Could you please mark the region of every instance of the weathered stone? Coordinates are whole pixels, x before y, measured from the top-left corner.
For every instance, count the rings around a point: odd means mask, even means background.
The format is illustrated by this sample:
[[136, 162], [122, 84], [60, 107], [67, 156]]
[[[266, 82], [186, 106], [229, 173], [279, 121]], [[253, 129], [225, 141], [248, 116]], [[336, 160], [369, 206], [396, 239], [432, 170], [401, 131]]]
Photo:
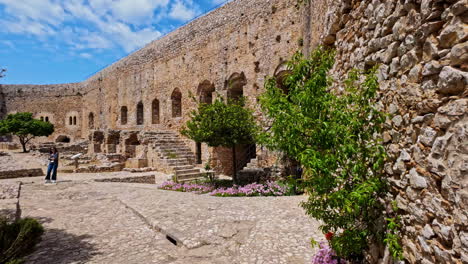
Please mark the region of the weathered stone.
[[419, 82], [420, 80], [421, 73], [422, 67], [419, 63], [412, 68], [408, 74], [408, 81], [411, 82]]
[[442, 31], [439, 36], [439, 41], [442, 48], [449, 48], [458, 43], [462, 40], [465, 40], [468, 36], [468, 31], [466, 27], [467, 27], [458, 17], [454, 17], [448, 25], [444, 27]]
[[411, 157], [409, 153], [406, 150], [402, 150], [399, 157], [399, 160], [406, 162], [407, 162], [411, 161]]
[[412, 188], [417, 189], [423, 189], [428, 187], [428, 185], [425, 178], [419, 175], [419, 174], [414, 167], [413, 169], [410, 170], [409, 175], [410, 184]]
[[433, 230], [429, 224], [426, 224], [423, 229], [422, 231], [422, 235], [425, 237], [423, 238], [430, 239], [434, 236], [436, 235], [434, 234]]
[[465, 114], [468, 108], [468, 99], [457, 99], [459, 100], [451, 101], [445, 105], [437, 109], [438, 113], [450, 116], [460, 116]]
[[452, 66], [458, 66], [464, 64], [468, 64], [468, 42], [464, 42], [456, 45], [452, 47], [450, 55], [451, 63]]
[[418, 141], [427, 146], [432, 146], [433, 143], [437, 135], [437, 133], [434, 129], [430, 127], [426, 127], [426, 128], [421, 129], [421, 133], [418, 138]]
[[393, 124], [397, 127], [400, 127], [402, 125], [403, 121], [403, 120], [401, 115], [397, 115], [393, 117], [392, 120]]
[[434, 124], [436, 127], [443, 128], [443, 129], [448, 128], [452, 121], [446, 116], [439, 113], [438, 112], [435, 116], [434, 120]]
[[443, 94], [457, 94], [461, 93], [465, 91], [468, 84], [468, 73], [464, 72], [448, 66], [445, 66], [440, 73], [439, 78], [438, 87], [438, 91]]
[[422, 73], [423, 76], [427, 76], [432, 75], [439, 74], [442, 68], [442, 64], [441, 66], [437, 61], [433, 61], [426, 63], [424, 66]]
[[419, 243], [424, 252], [430, 254], [432, 253], [432, 249], [428, 244], [425, 238], [421, 237], [418, 237]]
[[402, 56], [400, 62], [401, 70], [404, 72], [410, 69], [416, 64], [417, 60], [417, 56], [414, 50], [411, 51]]
[[438, 40], [433, 36], [431, 36], [425, 40], [423, 47], [423, 60], [425, 61], [429, 61], [436, 58], [437, 55], [438, 57], [438, 50], [437, 46], [438, 44]]
[[450, 10], [453, 14], [457, 16], [462, 14], [468, 11], [468, 1], [466, 0], [460, 0], [456, 2], [455, 2], [453, 6], [452, 6]]
[[395, 75], [400, 69], [400, 58], [398, 57], [394, 58], [393, 58], [391, 63], [390, 66], [390, 70], [389, 72], [391, 75]]

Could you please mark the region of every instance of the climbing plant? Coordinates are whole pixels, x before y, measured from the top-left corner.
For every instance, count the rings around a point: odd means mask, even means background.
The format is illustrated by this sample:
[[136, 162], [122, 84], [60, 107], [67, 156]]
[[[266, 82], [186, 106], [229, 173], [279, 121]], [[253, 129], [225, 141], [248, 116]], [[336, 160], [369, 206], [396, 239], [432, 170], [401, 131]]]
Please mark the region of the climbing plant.
[[384, 114], [376, 109], [375, 104], [378, 86], [375, 70], [368, 71], [352, 70], [342, 84], [332, 80], [328, 72], [334, 64], [334, 52], [321, 47], [311, 52], [310, 58], [306, 58], [300, 53], [295, 54], [288, 63], [290, 73], [280, 85], [289, 89], [281, 89], [277, 78], [268, 78], [265, 84], [266, 91], [261, 97], [261, 105], [267, 120], [267, 131], [261, 135], [260, 141], [271, 149], [280, 151], [301, 163], [304, 168], [305, 186], [310, 198], [301, 204], [309, 215], [322, 221], [321, 230], [325, 233], [335, 233], [330, 243], [338, 255], [349, 260], [360, 261], [370, 242], [383, 237], [385, 230], [381, 223], [383, 206], [379, 200], [386, 195], [386, 185], [383, 176], [383, 167], [386, 156], [380, 135], [385, 118]]

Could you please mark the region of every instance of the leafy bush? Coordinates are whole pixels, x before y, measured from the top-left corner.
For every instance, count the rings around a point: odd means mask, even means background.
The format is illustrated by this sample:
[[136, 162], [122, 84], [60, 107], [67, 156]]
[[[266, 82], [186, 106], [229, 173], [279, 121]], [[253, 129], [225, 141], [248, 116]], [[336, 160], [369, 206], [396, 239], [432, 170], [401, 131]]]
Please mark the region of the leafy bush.
[[8, 224], [5, 219], [0, 219], [0, 263], [21, 263], [20, 259], [33, 251], [34, 247], [40, 240], [44, 230], [41, 224], [34, 219], [26, 218]]
[[302, 204], [308, 215], [323, 221], [321, 228], [324, 233], [331, 232], [336, 234], [329, 243], [338, 256], [358, 262], [363, 259], [363, 255], [369, 244], [383, 237], [381, 231], [386, 228], [377, 224], [382, 216], [383, 207], [379, 200], [383, 198], [387, 191], [383, 170], [386, 155], [380, 136], [386, 116], [375, 107], [378, 84], [374, 69], [368, 72], [356, 70], [350, 71], [347, 79], [341, 84], [333, 82], [328, 73], [334, 64], [334, 52], [319, 48], [311, 53], [311, 57], [307, 59], [298, 52], [288, 64], [289, 74], [281, 85], [276, 78], [269, 78], [265, 83], [266, 92], [261, 98], [261, 105], [267, 119], [269, 128], [260, 138], [261, 142], [271, 149], [280, 151], [300, 163], [304, 168], [304, 184], [310, 199]]

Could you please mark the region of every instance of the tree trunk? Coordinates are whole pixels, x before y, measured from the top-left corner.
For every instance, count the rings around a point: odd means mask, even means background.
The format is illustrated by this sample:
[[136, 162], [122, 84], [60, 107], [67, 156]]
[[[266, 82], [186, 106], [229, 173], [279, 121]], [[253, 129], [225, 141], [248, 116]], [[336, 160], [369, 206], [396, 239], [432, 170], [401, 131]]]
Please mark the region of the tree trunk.
[[26, 147], [26, 140], [25, 142], [24, 138], [20, 137], [19, 140], [20, 138], [20, 142], [21, 144], [23, 149], [23, 153], [26, 153], [27, 152]]
[[237, 184], [237, 164], [236, 153], [236, 149], [235, 144], [232, 148], [232, 162], [233, 172], [233, 176], [232, 176], [234, 184]]

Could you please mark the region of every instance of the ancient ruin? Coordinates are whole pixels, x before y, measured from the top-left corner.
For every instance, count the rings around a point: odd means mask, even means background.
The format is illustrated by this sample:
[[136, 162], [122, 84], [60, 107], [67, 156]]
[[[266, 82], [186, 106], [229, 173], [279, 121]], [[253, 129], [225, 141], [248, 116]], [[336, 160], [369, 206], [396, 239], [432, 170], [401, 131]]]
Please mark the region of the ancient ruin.
[[[317, 0], [300, 7], [295, 0], [236, 0], [192, 22], [113, 64], [80, 83], [49, 85], [0, 85], [0, 114], [27, 111], [54, 124], [57, 131], [46, 142], [86, 142], [88, 154], [103, 155], [111, 170], [134, 169], [152, 167], [167, 172], [175, 172], [182, 180], [198, 176], [200, 165], [210, 160], [217, 173], [229, 174], [232, 165], [230, 150], [212, 149], [181, 137], [179, 131], [199, 102], [209, 103], [217, 96], [235, 98], [242, 95], [247, 98], [247, 106], [256, 109], [256, 115], [261, 116], [256, 99], [263, 91], [265, 76], [281, 78], [287, 73], [284, 63], [297, 49], [305, 53], [319, 44], [334, 47], [337, 53], [333, 74], [338, 80], [353, 67], [364, 69], [379, 65], [381, 109], [389, 113], [384, 139], [390, 160], [386, 167], [394, 199], [403, 213], [404, 233], [403, 242], [406, 259], [411, 263], [468, 263], [468, 190], [468, 98], [468, 4], [466, 0], [402, 0], [394, 1], [372, 0]], [[258, 146], [246, 146], [239, 149], [240, 160], [263, 167], [271, 166], [275, 156]], [[81, 170], [99, 171], [99, 165]], [[383, 258], [376, 252], [374, 259]]]

